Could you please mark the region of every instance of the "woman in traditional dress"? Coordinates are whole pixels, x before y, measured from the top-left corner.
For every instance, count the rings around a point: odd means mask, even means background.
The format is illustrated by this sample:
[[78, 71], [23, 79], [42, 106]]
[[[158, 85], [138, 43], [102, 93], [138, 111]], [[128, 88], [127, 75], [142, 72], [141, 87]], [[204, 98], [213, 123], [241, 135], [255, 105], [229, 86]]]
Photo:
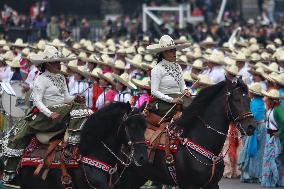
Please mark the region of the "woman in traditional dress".
[[262, 164], [264, 151], [266, 134], [265, 119], [265, 105], [263, 100], [263, 96], [261, 92], [261, 85], [258, 83], [254, 83], [249, 86], [249, 95], [251, 99], [250, 106], [250, 110], [253, 114], [254, 118], [257, 123], [257, 127], [253, 135], [245, 138], [244, 142], [244, 146], [240, 156], [239, 163], [239, 167], [241, 171], [241, 182], [258, 183], [261, 181], [262, 168]]
[[[35, 106], [31, 112], [23, 119], [16, 124], [4, 139], [3, 146], [3, 155], [6, 159], [5, 174], [3, 180], [7, 182], [11, 181], [15, 177], [18, 164], [25, 149], [32, 137], [36, 136], [38, 140], [43, 143], [50, 143], [51, 138], [40, 139], [39, 135], [47, 132], [50, 133], [54, 133], [53, 137], [58, 134], [64, 133], [68, 126], [69, 139], [67, 138], [68, 141], [77, 137], [73, 131], [78, 130], [83, 121], [92, 112], [82, 109], [82, 105], [74, 102], [84, 103], [80, 97], [70, 96], [69, 94], [64, 76], [60, 74], [60, 61], [69, 61], [70, 59], [65, 57], [54, 47], [48, 45], [42, 54], [35, 54], [31, 59], [32, 63], [36, 64], [42, 72], [35, 80], [32, 94], [32, 98]], [[80, 110], [85, 113], [79, 116], [75, 117], [74, 116], [73, 110], [77, 111]]]
[[[148, 51], [153, 54], [158, 54], [157, 65], [152, 69], [151, 74], [151, 93], [154, 97], [154, 101], [149, 105], [149, 110], [163, 117], [171, 108], [175, 104], [179, 104], [183, 105], [183, 108], [187, 107], [191, 102], [190, 93], [186, 87], [182, 72], [180, 65], [176, 61], [176, 50], [180, 50], [189, 46], [190, 44], [186, 43], [175, 45], [174, 41], [169, 35], [163, 35], [159, 41], [159, 44], [155, 44], [147, 46]], [[169, 116], [173, 114], [169, 114]]]
[[279, 187], [284, 186], [283, 171], [284, 160], [283, 155], [283, 148], [284, 138], [284, 131], [283, 133], [284, 127], [284, 109], [280, 104], [279, 100], [284, 98], [283, 96], [280, 96], [279, 91], [275, 89], [271, 89], [269, 92], [263, 91], [262, 94], [266, 97], [265, 100], [267, 110], [266, 117], [266, 124], [267, 132], [266, 141], [263, 159], [263, 167], [261, 181], [261, 185], [265, 187]]

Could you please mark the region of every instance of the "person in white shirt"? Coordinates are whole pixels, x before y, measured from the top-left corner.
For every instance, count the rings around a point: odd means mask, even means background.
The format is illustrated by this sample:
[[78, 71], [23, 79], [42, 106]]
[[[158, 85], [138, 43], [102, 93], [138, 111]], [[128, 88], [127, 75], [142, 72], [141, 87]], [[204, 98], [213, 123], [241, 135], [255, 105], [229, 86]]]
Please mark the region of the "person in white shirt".
[[8, 66], [5, 62], [6, 60], [2, 57], [0, 57], [0, 81], [3, 82], [9, 82], [11, 79], [13, 75], [13, 73], [10, 66]]
[[131, 90], [137, 89], [135, 85], [134, 84], [130, 82], [129, 77], [130, 76], [126, 73], [121, 74], [123, 75], [112, 74], [112, 75], [116, 82], [116, 88], [117, 94], [115, 96], [114, 101], [117, 102], [130, 102], [132, 95], [131, 96]]
[[[83, 109], [82, 103], [84, 102], [82, 98], [73, 96], [69, 94], [64, 76], [60, 74], [61, 61], [68, 61], [72, 59], [64, 57], [54, 46], [47, 46], [42, 55], [36, 54], [38, 55], [31, 56], [31, 61], [38, 66], [42, 74], [35, 79], [32, 94], [32, 98], [35, 106], [28, 116], [18, 122], [13, 128], [12, 134], [7, 137], [7, 146], [6, 146], [3, 154], [7, 159], [5, 167], [5, 173], [4, 180], [7, 182], [11, 181], [15, 176], [18, 163], [25, 149], [32, 137], [36, 136], [38, 140], [43, 143], [49, 143], [52, 137], [44, 140], [38, 137], [39, 134], [50, 133], [53, 137], [60, 133], [64, 133], [68, 126], [73, 128], [74, 130], [79, 129], [83, 121], [92, 113], [87, 109]], [[69, 137], [74, 137], [74, 133], [70, 130]], [[79, 116], [74, 113], [79, 111], [83, 113]], [[76, 118], [76, 122], [72, 121]]]
[[[189, 46], [187, 43], [175, 45], [173, 40], [169, 35], [165, 35], [160, 38], [159, 44], [155, 44], [147, 46], [147, 50], [151, 53], [158, 54], [158, 62], [152, 70], [151, 73], [151, 93], [155, 98], [153, 102], [149, 104], [149, 110], [152, 111], [161, 116], [164, 116], [171, 108], [175, 104], [182, 104], [184, 108], [190, 104], [191, 100], [189, 91], [186, 87], [182, 72], [180, 65], [176, 61], [176, 49], [180, 50]], [[185, 95], [182, 99], [183, 93]], [[173, 114], [167, 115], [169, 116]]]
[[206, 66], [208, 67], [203, 74], [208, 74], [210, 80], [215, 84], [219, 83], [220, 82], [225, 80], [225, 74], [224, 69], [223, 67], [224, 63], [220, 56], [217, 52], [213, 52], [211, 55], [204, 57], [206, 62]]

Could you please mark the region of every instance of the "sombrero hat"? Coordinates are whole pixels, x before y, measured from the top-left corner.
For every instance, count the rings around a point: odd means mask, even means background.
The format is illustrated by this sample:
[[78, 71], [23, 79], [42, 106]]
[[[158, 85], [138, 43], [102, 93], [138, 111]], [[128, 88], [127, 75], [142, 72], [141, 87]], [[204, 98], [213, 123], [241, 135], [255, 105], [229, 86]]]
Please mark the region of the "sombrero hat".
[[137, 53], [140, 54], [145, 54], [146, 52], [145, 48], [143, 46], [139, 46], [137, 49]]
[[130, 76], [126, 73], [121, 74], [120, 76], [116, 74], [112, 73], [112, 77], [116, 80], [130, 89], [137, 89], [137, 88], [134, 84], [130, 82], [129, 77]]
[[282, 42], [280, 38], [276, 38], [274, 41], [275, 44], [279, 46], [283, 45], [282, 44]]
[[183, 74], [184, 80], [188, 82], [191, 82], [196, 81], [192, 78], [191, 73], [190, 71], [185, 71]]
[[180, 50], [181, 50], [190, 46], [190, 43], [177, 44], [177, 45], [175, 44], [173, 39], [168, 35], [163, 35], [160, 39], [158, 44], [155, 44], [147, 46], [147, 49], [149, 53], [154, 54], [169, 50], [173, 49]]
[[103, 79], [110, 83], [110, 84], [115, 85], [114, 78], [113, 78], [111, 73], [110, 72], [104, 73], [106, 74], [100, 73], [98, 71], [97, 75], [98, 73], [99, 78]]
[[7, 45], [7, 41], [3, 39], [1, 39], [0, 42], [0, 46], [4, 46]]
[[197, 59], [193, 62], [192, 67], [193, 68], [200, 70], [202, 70], [206, 67], [203, 65], [203, 63], [201, 59]]
[[24, 48], [21, 53], [21, 57], [23, 58], [27, 58], [30, 53], [30, 49], [28, 48]]
[[152, 55], [150, 54], [145, 54], [143, 58], [143, 62], [151, 64], [152, 63], [154, 59]]
[[197, 83], [208, 86], [214, 85], [214, 83], [210, 80], [209, 76], [204, 74], [201, 74], [197, 76], [197, 79], [196, 83]]
[[263, 76], [264, 72], [265, 74], [263, 67], [259, 67], [255, 69], [252, 69], [248, 70], [249, 73], [257, 75]]
[[234, 65], [236, 65], [236, 61], [233, 59], [227, 56], [227, 57], [224, 58], [224, 63], [229, 66]]
[[277, 75], [272, 75], [271, 78], [278, 84], [282, 86], [284, 86], [284, 73]]
[[141, 54], [137, 54], [132, 58], [134, 59], [125, 58], [126, 61], [130, 64], [136, 68], [141, 69], [142, 59], [142, 55]]
[[207, 36], [209, 37], [206, 37], [206, 39], [200, 42], [200, 46], [202, 47], [210, 45], [214, 45], [217, 43], [215, 42], [214, 42], [213, 38], [211, 36]]
[[263, 75], [262, 76], [268, 81], [275, 83], [275, 79], [274, 81], [273, 76], [278, 75], [277, 73], [273, 72], [269, 73], [271, 74], [263, 73]]
[[252, 44], [247, 48], [252, 52], [257, 52], [260, 48], [258, 44]]
[[255, 69], [261, 67], [262, 67], [262, 68], [266, 66], [265, 64], [261, 62], [257, 62], [255, 65], [251, 64], [248, 64], [248, 66]]
[[178, 58], [177, 59], [177, 63], [183, 65], [188, 66], [189, 65], [186, 55], [182, 55]]
[[209, 55], [205, 55], [203, 56], [204, 60], [207, 60], [205, 61], [220, 65], [224, 65], [223, 59], [225, 58], [219, 53], [215, 52], [213, 52], [213, 53]]
[[15, 43], [11, 44], [11, 46], [18, 47], [19, 47], [23, 48], [28, 46], [29, 45], [25, 43], [24, 44], [23, 39], [19, 38], [17, 39], [16, 39]]
[[145, 77], [141, 80], [135, 79], [131, 79], [132, 83], [137, 86], [144, 89], [150, 90], [151, 88], [151, 81], [149, 77]]
[[7, 45], [5, 45], [5, 47], [4, 45], [2, 49], [7, 52], [8, 51], [10, 51], [10, 47]]
[[256, 95], [263, 96], [262, 91], [261, 93], [262, 89], [260, 83], [256, 82], [257, 83], [252, 83], [252, 84], [248, 86], [249, 92], [250, 92]]
[[158, 62], [154, 61], [151, 63], [144, 63], [144, 61], [141, 65], [142, 69], [148, 71], [148, 70], [152, 70], [155, 66], [157, 63]]
[[261, 56], [257, 53], [252, 53], [249, 59], [250, 61], [255, 62], [260, 61], [261, 60]]
[[117, 69], [124, 70], [125, 68], [125, 62], [124, 62], [121, 60], [116, 60], [112, 66], [112, 67]]
[[37, 44], [36, 43], [36, 48], [40, 50], [44, 50], [46, 45], [46, 42], [43, 40], [39, 40]]
[[87, 78], [91, 75], [90, 71], [89, 73], [86, 67], [84, 66], [78, 66], [76, 67], [69, 67], [72, 72], [74, 73], [74, 72], [78, 74]]
[[13, 60], [15, 57], [12, 51], [8, 51], [2, 55], [1, 56], [4, 60], [5, 61], [13, 61]]
[[236, 62], [246, 62], [247, 60], [247, 59], [244, 53], [240, 52], [230, 58], [234, 59]]
[[257, 39], [254, 37], [253, 37], [249, 39], [249, 43], [252, 44], [257, 44]]
[[38, 65], [43, 64], [41, 63], [52, 62], [67, 62], [73, 60], [75, 60], [75, 58], [71, 58], [63, 56], [63, 54], [54, 47], [52, 46], [46, 46], [44, 52], [35, 54], [32, 56], [30, 56], [30, 59], [33, 64]]
[[91, 76], [98, 78], [100, 78], [98, 74], [99, 73], [103, 74], [101, 73], [103, 73], [101, 69], [101, 68], [96, 67], [96, 68], [93, 69], [91, 73]]
[[238, 72], [238, 67], [235, 65], [230, 65], [232, 66], [228, 66], [223, 69], [226, 71], [226, 72], [235, 76], [236, 76], [240, 75], [238, 74], [239, 70]]
[[11, 61], [7, 60], [6, 63], [8, 65], [12, 68], [20, 68], [21, 67], [20, 62], [17, 58], [15, 58]]
[[268, 91], [264, 91], [264, 90], [261, 92], [263, 96], [265, 96], [269, 98], [276, 99], [284, 99], [284, 96], [280, 96], [280, 95], [279, 91], [275, 89], [272, 89]]
[[280, 73], [279, 70], [279, 65], [276, 63], [274, 62], [269, 65], [270, 66], [264, 65], [263, 67], [265, 71], [271, 72]]
[[58, 39], [54, 39], [51, 43], [48, 43], [48, 45], [56, 47], [56, 48], [63, 47], [66, 45], [63, 43]]

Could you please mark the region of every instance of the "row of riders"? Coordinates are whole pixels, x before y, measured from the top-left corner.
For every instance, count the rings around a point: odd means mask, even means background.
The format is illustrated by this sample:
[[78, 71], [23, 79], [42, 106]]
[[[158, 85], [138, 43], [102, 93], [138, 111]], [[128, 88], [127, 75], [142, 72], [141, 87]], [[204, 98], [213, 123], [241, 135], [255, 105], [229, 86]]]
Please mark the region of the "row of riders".
[[[8, 51], [2, 55], [2, 82], [21, 78], [23, 74], [15, 74], [25, 65], [27, 69], [25, 91], [32, 90], [32, 98], [34, 106], [27, 116], [16, 124], [3, 139], [3, 154], [5, 161], [5, 170], [4, 181], [11, 182], [18, 180], [23, 188], [48, 188], [52, 187], [97, 188], [119, 187], [124, 188], [140, 188], [148, 179], [169, 185], [177, 185], [181, 188], [218, 188], [218, 183], [223, 174], [223, 159], [227, 151], [222, 149], [227, 136], [240, 137], [234, 133], [228, 133], [229, 124], [233, 123], [242, 135], [252, 135], [255, 129], [259, 133], [264, 130], [266, 140], [263, 144], [263, 157], [264, 170], [259, 171], [257, 177], [251, 174], [251, 164], [259, 163], [260, 153], [252, 157], [251, 147], [258, 138], [254, 135], [244, 140], [248, 145], [243, 164], [243, 179], [260, 178], [264, 186], [282, 185], [281, 146], [283, 119], [283, 107], [280, 103], [283, 91], [283, 51], [274, 49], [273, 55], [268, 49], [260, 54], [261, 49], [253, 39], [248, 42], [243, 41], [236, 44], [234, 49], [225, 46], [220, 50], [213, 49], [214, 42], [209, 38], [199, 45], [191, 45], [183, 40], [174, 40], [169, 36], [163, 35], [157, 44], [141, 46], [133, 49], [129, 41], [120, 41], [118, 45], [111, 40], [84, 45], [86, 49], [80, 53], [81, 49], [75, 46], [66, 49], [59, 41], [46, 44], [42, 51], [36, 51], [34, 47], [30, 47], [33, 51], [18, 59], [13, 51]], [[18, 41], [16, 47], [26, 48], [25, 44]], [[274, 55], [279, 64], [268, 61]], [[157, 62], [153, 61], [153, 54], [157, 55]], [[270, 177], [277, 170], [279, 174]], [[254, 150], [259, 152], [259, 144]], [[44, 148], [43, 153], [36, 153]], [[262, 97], [265, 96], [265, 107]], [[98, 53], [91, 54], [95, 49]], [[39, 177], [30, 177], [35, 174]], [[53, 166], [60, 169], [54, 170]], [[72, 53], [78, 53], [77, 57]], [[187, 63], [192, 60], [193, 64]], [[45, 181], [40, 179], [39, 174]]]

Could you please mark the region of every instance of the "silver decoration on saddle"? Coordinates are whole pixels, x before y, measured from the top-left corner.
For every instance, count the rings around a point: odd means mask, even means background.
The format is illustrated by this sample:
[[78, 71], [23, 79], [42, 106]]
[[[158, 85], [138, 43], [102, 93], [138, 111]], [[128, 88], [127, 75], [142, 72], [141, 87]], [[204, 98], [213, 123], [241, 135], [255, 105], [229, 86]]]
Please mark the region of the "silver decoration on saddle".
[[93, 111], [90, 109], [82, 109], [78, 110], [72, 110], [70, 113], [71, 119], [76, 119], [91, 116], [89, 115], [93, 114]]

